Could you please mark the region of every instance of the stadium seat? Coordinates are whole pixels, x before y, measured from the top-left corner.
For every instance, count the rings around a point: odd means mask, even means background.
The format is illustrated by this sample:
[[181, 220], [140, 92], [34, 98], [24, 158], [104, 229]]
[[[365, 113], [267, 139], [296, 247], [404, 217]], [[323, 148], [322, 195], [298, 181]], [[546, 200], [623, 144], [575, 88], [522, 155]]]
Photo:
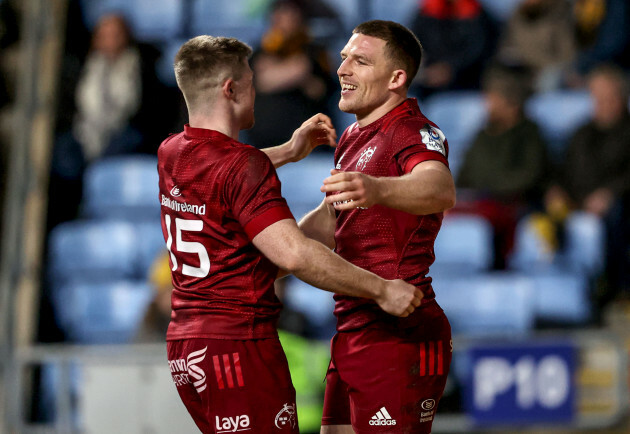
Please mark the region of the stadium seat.
[[162, 232], [160, 221], [152, 221], [150, 222], [141, 222], [135, 225], [138, 246], [137, 269], [136, 274], [138, 278], [148, 279], [148, 274], [153, 263], [160, 253], [166, 251], [165, 241]]
[[583, 212], [573, 212], [567, 218], [564, 224], [564, 244], [559, 252], [554, 251], [541, 234], [541, 230], [537, 225], [535, 215], [523, 218], [518, 224], [516, 230], [514, 247], [509, 259], [510, 268], [525, 271], [529, 270], [542, 271], [563, 270], [575, 272], [586, 276], [593, 277], [603, 270], [605, 258], [605, 230], [604, 223], [596, 216]]
[[457, 274], [463, 274], [487, 271], [492, 266], [493, 258], [493, 230], [489, 222], [481, 216], [456, 214], [445, 216], [442, 225], [435, 242], [435, 250], [436, 260], [430, 270], [430, 275]]
[[[330, 7], [336, 11], [339, 17], [344, 23], [344, 29], [339, 29], [338, 32], [344, 40], [345, 38], [344, 45], [349, 37], [348, 33], [357, 25], [370, 18], [366, 14], [366, 12], [364, 0], [347, 0], [343, 1], [333, 0], [324, 0]], [[339, 57], [335, 57], [336, 60]]]
[[[86, 25], [89, 29], [93, 29], [100, 18], [104, 15], [110, 13], [122, 13], [127, 19], [131, 20], [133, 13], [134, 2], [127, 0], [81, 0], [81, 8]], [[129, 23], [133, 26], [133, 22]]]
[[134, 38], [140, 41], [156, 42], [165, 41], [176, 36], [181, 33], [183, 3], [179, 0], [81, 0], [81, 5], [85, 22], [88, 28], [93, 29], [100, 17], [108, 13], [121, 13], [128, 19]]
[[265, 28], [265, 21], [266, 15], [264, 10], [257, 10], [249, 0], [233, 0], [217, 2], [209, 2], [205, 0], [192, 0], [192, 7], [190, 31], [191, 35], [208, 34], [235, 37], [254, 47], [258, 46]]
[[397, 22], [407, 26], [411, 24], [419, 9], [419, 4], [418, 0], [399, 0], [395, 1], [387, 0], [371, 0], [370, 19], [374, 19], [389, 20]]
[[74, 343], [91, 344], [109, 344], [129, 342], [137, 332], [147, 308], [154, 296], [152, 288], [143, 281], [120, 280], [100, 283], [72, 282], [56, 288], [52, 297], [57, 319], [61, 327], [69, 339]]
[[535, 311], [536, 319], [555, 324], [564, 324], [571, 325], [584, 324], [591, 318], [591, 305], [588, 282], [584, 274], [567, 271], [550, 270], [545, 272], [528, 273], [535, 286]]
[[484, 125], [486, 117], [486, 110], [482, 93], [461, 91], [462, 92], [448, 92], [436, 94], [427, 99], [420, 107], [424, 114], [444, 132], [449, 145], [449, 164], [452, 172], [456, 178], [465, 154], [475, 135]]
[[485, 10], [495, 19], [500, 22], [505, 22], [511, 15], [516, 8], [523, 0], [479, 0]]
[[182, 34], [182, 13], [186, 3], [179, 0], [134, 0], [129, 2], [132, 5], [130, 18], [134, 31], [134, 35], [138, 40], [154, 42], [165, 41]]
[[304, 214], [318, 206], [324, 198], [324, 194], [320, 190], [324, 178], [330, 176], [330, 171], [334, 166], [332, 153], [328, 152], [323, 152], [310, 155], [305, 159], [299, 162], [290, 164], [280, 167], [277, 171], [279, 177], [282, 183], [282, 193], [290, 207], [296, 219], [300, 219]]
[[595, 215], [583, 212], [574, 212], [567, 219], [565, 224], [566, 244], [565, 250], [566, 254], [566, 258], [570, 268], [576, 271], [584, 273], [589, 276], [594, 276], [601, 272], [604, 268], [606, 252], [605, 229], [603, 221]]
[[481, 336], [511, 336], [524, 335], [530, 332], [534, 326], [535, 312], [534, 298], [536, 291], [532, 280], [516, 273], [489, 273], [465, 276], [441, 276], [433, 281], [433, 285], [437, 300], [448, 316], [454, 335]]
[[[542, 270], [546, 270], [557, 267], [557, 255], [548, 241], [543, 238], [540, 225], [548, 223], [546, 219], [538, 215], [530, 215], [521, 219], [516, 226], [514, 244], [512, 251], [509, 256], [508, 261], [509, 268], [524, 271], [530, 270], [535, 271]], [[552, 227], [546, 230], [554, 230]]]
[[54, 286], [63, 283], [72, 279], [105, 280], [134, 277], [136, 273], [137, 255], [137, 246], [136, 235], [132, 224], [120, 221], [69, 221], [54, 228], [50, 235], [49, 248], [49, 264], [50, 277]]
[[177, 85], [174, 70], [174, 62], [175, 56], [179, 49], [186, 41], [185, 39], [175, 38], [162, 44], [161, 49], [161, 56], [157, 61], [155, 66], [156, 74], [160, 82], [165, 85], [171, 87], [176, 87]]
[[562, 157], [567, 142], [576, 129], [588, 120], [592, 111], [592, 102], [587, 91], [577, 90], [559, 90], [534, 95], [526, 104], [525, 109], [526, 114], [539, 125], [544, 136], [548, 142], [552, 156], [556, 161]]
[[149, 155], [130, 155], [111, 157], [96, 161], [87, 168], [84, 179], [84, 194], [83, 198], [84, 214], [91, 218], [137, 220], [159, 219], [160, 206], [158, 185], [157, 158]]
[[311, 333], [311, 337], [318, 339], [330, 339], [333, 335], [335, 331], [336, 320], [333, 314], [334, 306], [333, 294], [314, 287], [292, 276], [285, 278], [286, 286], [284, 292], [283, 302], [287, 308], [301, 313], [312, 327]]

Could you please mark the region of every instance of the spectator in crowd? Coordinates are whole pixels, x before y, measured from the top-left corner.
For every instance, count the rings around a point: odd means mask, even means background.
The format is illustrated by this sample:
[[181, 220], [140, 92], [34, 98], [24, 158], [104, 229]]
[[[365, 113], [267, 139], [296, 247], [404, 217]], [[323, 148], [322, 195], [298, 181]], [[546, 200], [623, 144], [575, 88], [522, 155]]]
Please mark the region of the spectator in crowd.
[[138, 114], [143, 100], [143, 62], [140, 52], [132, 38], [130, 29], [124, 17], [116, 14], [107, 14], [100, 19], [93, 32], [90, 49], [80, 71], [74, 94], [74, 108], [69, 131], [62, 131], [55, 143], [52, 155], [49, 194], [50, 202], [53, 206], [49, 207], [49, 229], [61, 222], [76, 217], [82, 193], [82, 178], [85, 167], [90, 163], [104, 156], [137, 152], [143, 147], [142, 134], [134, 123], [134, 117]]
[[495, 268], [504, 268], [506, 257], [512, 246], [515, 227], [518, 218], [537, 206], [540, 202], [546, 186], [548, 170], [547, 148], [537, 124], [525, 117], [523, 107], [530, 93], [527, 81], [521, 74], [504, 68], [494, 68], [489, 70], [484, 80], [483, 88], [488, 114], [487, 123], [479, 132], [468, 150], [457, 178], [457, 185], [460, 190], [459, 202], [456, 210], [478, 213], [486, 217], [493, 224], [495, 245]]
[[630, 283], [628, 277], [628, 257], [630, 222], [628, 215], [628, 196], [630, 192], [630, 115], [628, 111], [629, 85], [624, 71], [617, 66], [609, 65], [602, 65], [592, 71], [588, 77], [588, 86], [594, 106], [594, 110], [591, 120], [577, 130], [570, 140], [565, 158], [558, 171], [556, 182], [548, 191], [545, 198], [546, 207], [549, 214], [559, 220], [572, 210], [586, 211], [603, 219], [607, 230], [607, 281], [611, 292], [604, 297], [613, 297], [619, 289], [630, 289]]
[[418, 13], [410, 27], [424, 46], [425, 61], [415, 82], [416, 90], [425, 96], [435, 91], [455, 89], [478, 88], [480, 75], [486, 61], [492, 54], [494, 49], [493, 42], [495, 38], [495, 26], [477, 0], [420, 0]]
[[578, 49], [578, 53], [574, 68], [567, 78], [570, 86], [582, 86], [587, 75], [593, 68], [602, 63], [616, 63], [626, 68], [630, 67], [630, 7], [630, 3], [626, 0], [575, 0], [574, 7], [575, 32]]
[[255, 109], [257, 118], [254, 128], [247, 132], [248, 143], [261, 148], [277, 143], [285, 142], [296, 128], [302, 124], [303, 120], [318, 112], [326, 112], [328, 99], [334, 86], [327, 54], [324, 49], [313, 44], [307, 28], [302, 3], [295, 0], [278, 0], [271, 5], [270, 27], [261, 40], [260, 46], [255, 52], [251, 62], [254, 71], [255, 87], [257, 92]]
[[530, 69], [534, 79], [534, 88], [538, 91], [544, 91], [560, 87], [562, 83], [562, 77], [574, 59], [576, 49], [570, 5], [566, 0], [523, 0], [505, 25], [498, 49], [498, 58], [500, 62], [511, 65], [518, 65]]

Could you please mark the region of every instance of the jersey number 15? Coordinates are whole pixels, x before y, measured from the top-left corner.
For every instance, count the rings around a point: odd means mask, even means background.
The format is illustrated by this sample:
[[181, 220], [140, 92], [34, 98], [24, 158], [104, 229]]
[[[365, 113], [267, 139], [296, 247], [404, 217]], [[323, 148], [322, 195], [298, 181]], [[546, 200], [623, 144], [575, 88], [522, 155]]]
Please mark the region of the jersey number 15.
[[194, 267], [186, 264], [180, 259], [182, 266], [181, 271], [183, 275], [194, 277], [203, 278], [209, 274], [210, 268], [210, 260], [206, 248], [200, 242], [190, 242], [182, 240], [182, 232], [189, 231], [200, 232], [203, 228], [203, 221], [199, 220], [191, 220], [175, 218], [175, 246], [173, 246], [173, 240], [171, 228], [171, 216], [165, 213], [165, 224], [167, 231], [167, 239], [166, 246], [170, 254], [172, 264], [172, 271], [176, 271], [179, 264], [175, 252], [198, 254], [200, 266]]

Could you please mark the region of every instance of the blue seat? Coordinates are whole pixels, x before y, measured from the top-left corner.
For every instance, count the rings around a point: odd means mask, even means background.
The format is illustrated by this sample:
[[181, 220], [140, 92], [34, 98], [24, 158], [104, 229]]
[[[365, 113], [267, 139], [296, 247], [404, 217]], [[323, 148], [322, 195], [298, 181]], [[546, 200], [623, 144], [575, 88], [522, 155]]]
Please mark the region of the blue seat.
[[370, 19], [390, 20], [409, 26], [419, 11], [418, 0], [399, 0], [395, 1], [387, 0], [371, 0], [371, 14]]
[[526, 114], [540, 126], [542, 133], [548, 142], [553, 159], [557, 159], [562, 156], [567, 142], [579, 126], [588, 121], [593, 109], [591, 100], [587, 91], [577, 90], [559, 90], [534, 95], [526, 104], [525, 109]]
[[530, 215], [521, 219], [517, 224], [515, 232], [514, 245], [508, 259], [509, 267], [516, 270], [531, 271], [549, 270], [558, 267], [557, 255], [548, 241], [543, 238], [541, 231], [537, 226], [539, 224], [545, 224], [546, 220], [541, 216], [534, 215]]
[[565, 224], [566, 240], [566, 260], [570, 268], [575, 271], [582, 272], [589, 276], [594, 276], [600, 273], [604, 269], [606, 253], [605, 227], [603, 221], [595, 215], [584, 212], [573, 212], [567, 219]]
[[159, 221], [153, 221], [149, 222], [141, 222], [135, 225], [136, 233], [138, 241], [138, 255], [137, 259], [138, 273], [139, 277], [148, 279], [150, 269], [155, 260], [161, 253], [166, 251], [166, 246], [162, 231], [161, 225]]
[[192, 19], [190, 31], [194, 35], [205, 34], [221, 36], [235, 37], [252, 46], [258, 45], [265, 29], [265, 10], [256, 10], [248, 0], [235, 0], [216, 2], [209, 2], [205, 0], [193, 0]]
[[489, 273], [465, 276], [441, 276], [433, 282], [437, 300], [449, 319], [454, 334], [473, 336], [512, 336], [525, 335], [533, 329], [535, 316], [534, 298], [536, 293], [533, 281], [517, 273], [509, 273]]
[[487, 271], [491, 267], [493, 260], [493, 230], [490, 224], [485, 218], [475, 215], [454, 214], [445, 216], [442, 225], [435, 242], [435, 253], [436, 259], [430, 270], [432, 275], [453, 274], [451, 273], [463, 274]]
[[[109, 13], [119, 13], [124, 15], [128, 19], [132, 19], [134, 3], [127, 0], [81, 0], [81, 8], [84, 20], [88, 28], [93, 29], [100, 18]], [[133, 26], [133, 23], [129, 23]]]
[[529, 273], [535, 287], [535, 314], [537, 319], [558, 324], [584, 324], [590, 320], [592, 307], [591, 303], [589, 287], [587, 279], [583, 274], [566, 271], [551, 270], [546, 272]]
[[449, 163], [452, 173], [456, 176], [463, 161], [467, 150], [478, 131], [484, 126], [487, 115], [483, 97], [480, 92], [464, 91], [439, 93], [429, 98], [421, 105], [422, 112], [441, 129], [445, 135], [449, 145]]
[[336, 319], [333, 313], [335, 304], [332, 293], [316, 288], [292, 276], [290, 276], [284, 279], [286, 285], [284, 293], [283, 303], [289, 308], [302, 314], [307, 319], [309, 324], [312, 328], [313, 337], [319, 339], [329, 339], [334, 335], [336, 324]]
[[177, 86], [174, 70], [174, 62], [175, 56], [179, 49], [187, 41], [184, 39], [175, 38], [162, 44], [161, 49], [161, 55], [157, 62], [155, 67], [157, 76], [161, 83], [167, 86], [173, 87]]
[[[365, 20], [370, 19], [365, 14], [364, 0], [348, 0], [344, 1], [332, 0], [324, 0], [330, 7], [336, 11], [339, 17], [343, 22], [345, 28], [338, 30], [340, 38], [345, 38], [344, 45], [349, 37], [347, 33], [352, 31], [352, 29]], [[338, 52], [337, 50], [337, 56], [332, 59], [339, 59]]]
[[330, 176], [330, 171], [334, 166], [333, 161], [333, 157], [331, 153], [323, 153], [321, 154], [314, 154], [309, 156], [300, 162], [287, 164], [281, 167], [277, 170], [278, 175], [282, 183], [282, 194], [285, 198], [296, 218], [299, 219], [307, 212], [313, 209], [319, 205], [325, 196], [320, 190], [324, 178]]
[[149, 41], [154, 42], [167, 40], [181, 33], [182, 14], [183, 6], [181, 0], [81, 0], [81, 5], [85, 22], [88, 28], [92, 29], [103, 15], [110, 13], [122, 13], [128, 20], [135, 38], [141, 41]]
[[181, 0], [134, 0], [128, 3], [132, 3], [130, 19], [134, 30], [134, 36], [139, 40], [155, 42], [168, 40], [180, 34], [182, 22], [182, 13], [185, 6]]
[[540, 230], [536, 228], [536, 216], [529, 216], [524, 218], [517, 224], [514, 247], [509, 259], [510, 268], [526, 271], [548, 271], [559, 270], [569, 271], [592, 277], [603, 271], [605, 258], [605, 226], [599, 217], [583, 212], [573, 212], [567, 218], [564, 225], [564, 246], [561, 251], [554, 251], [547, 241], [543, 239]]
[[54, 228], [50, 235], [49, 248], [49, 271], [54, 284], [62, 283], [72, 279], [107, 280], [122, 278], [131, 278], [135, 276], [137, 271], [137, 240], [133, 225], [127, 222], [117, 221], [69, 221]]
[[53, 302], [57, 318], [61, 327], [71, 341], [76, 343], [93, 344], [109, 344], [129, 342], [137, 332], [144, 316], [147, 308], [154, 296], [152, 288], [143, 281], [121, 280], [108, 282], [94, 283], [75, 281], [56, 288], [53, 295]]
[[93, 218], [139, 220], [159, 219], [160, 208], [157, 166], [157, 158], [149, 155], [131, 155], [111, 157], [96, 161], [87, 168], [84, 179], [84, 188], [83, 203], [85, 216]]
[[514, 11], [523, 0], [479, 0], [483, 8], [493, 17], [498, 21], [505, 22], [512, 15]]

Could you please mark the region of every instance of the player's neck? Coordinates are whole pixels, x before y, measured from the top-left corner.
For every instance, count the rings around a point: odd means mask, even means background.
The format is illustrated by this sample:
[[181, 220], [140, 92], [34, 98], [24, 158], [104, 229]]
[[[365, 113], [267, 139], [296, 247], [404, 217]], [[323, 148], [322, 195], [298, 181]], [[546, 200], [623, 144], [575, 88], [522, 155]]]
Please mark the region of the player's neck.
[[229, 116], [223, 116], [217, 113], [208, 114], [194, 113], [189, 114], [189, 126], [196, 128], [200, 128], [217, 131], [235, 140], [238, 140], [239, 129], [235, 122], [230, 122]]
[[357, 115], [357, 121], [358, 125], [362, 128], [371, 124], [384, 116], [407, 99], [406, 95], [397, 94], [389, 99], [383, 104], [377, 107], [368, 113], [364, 115]]

